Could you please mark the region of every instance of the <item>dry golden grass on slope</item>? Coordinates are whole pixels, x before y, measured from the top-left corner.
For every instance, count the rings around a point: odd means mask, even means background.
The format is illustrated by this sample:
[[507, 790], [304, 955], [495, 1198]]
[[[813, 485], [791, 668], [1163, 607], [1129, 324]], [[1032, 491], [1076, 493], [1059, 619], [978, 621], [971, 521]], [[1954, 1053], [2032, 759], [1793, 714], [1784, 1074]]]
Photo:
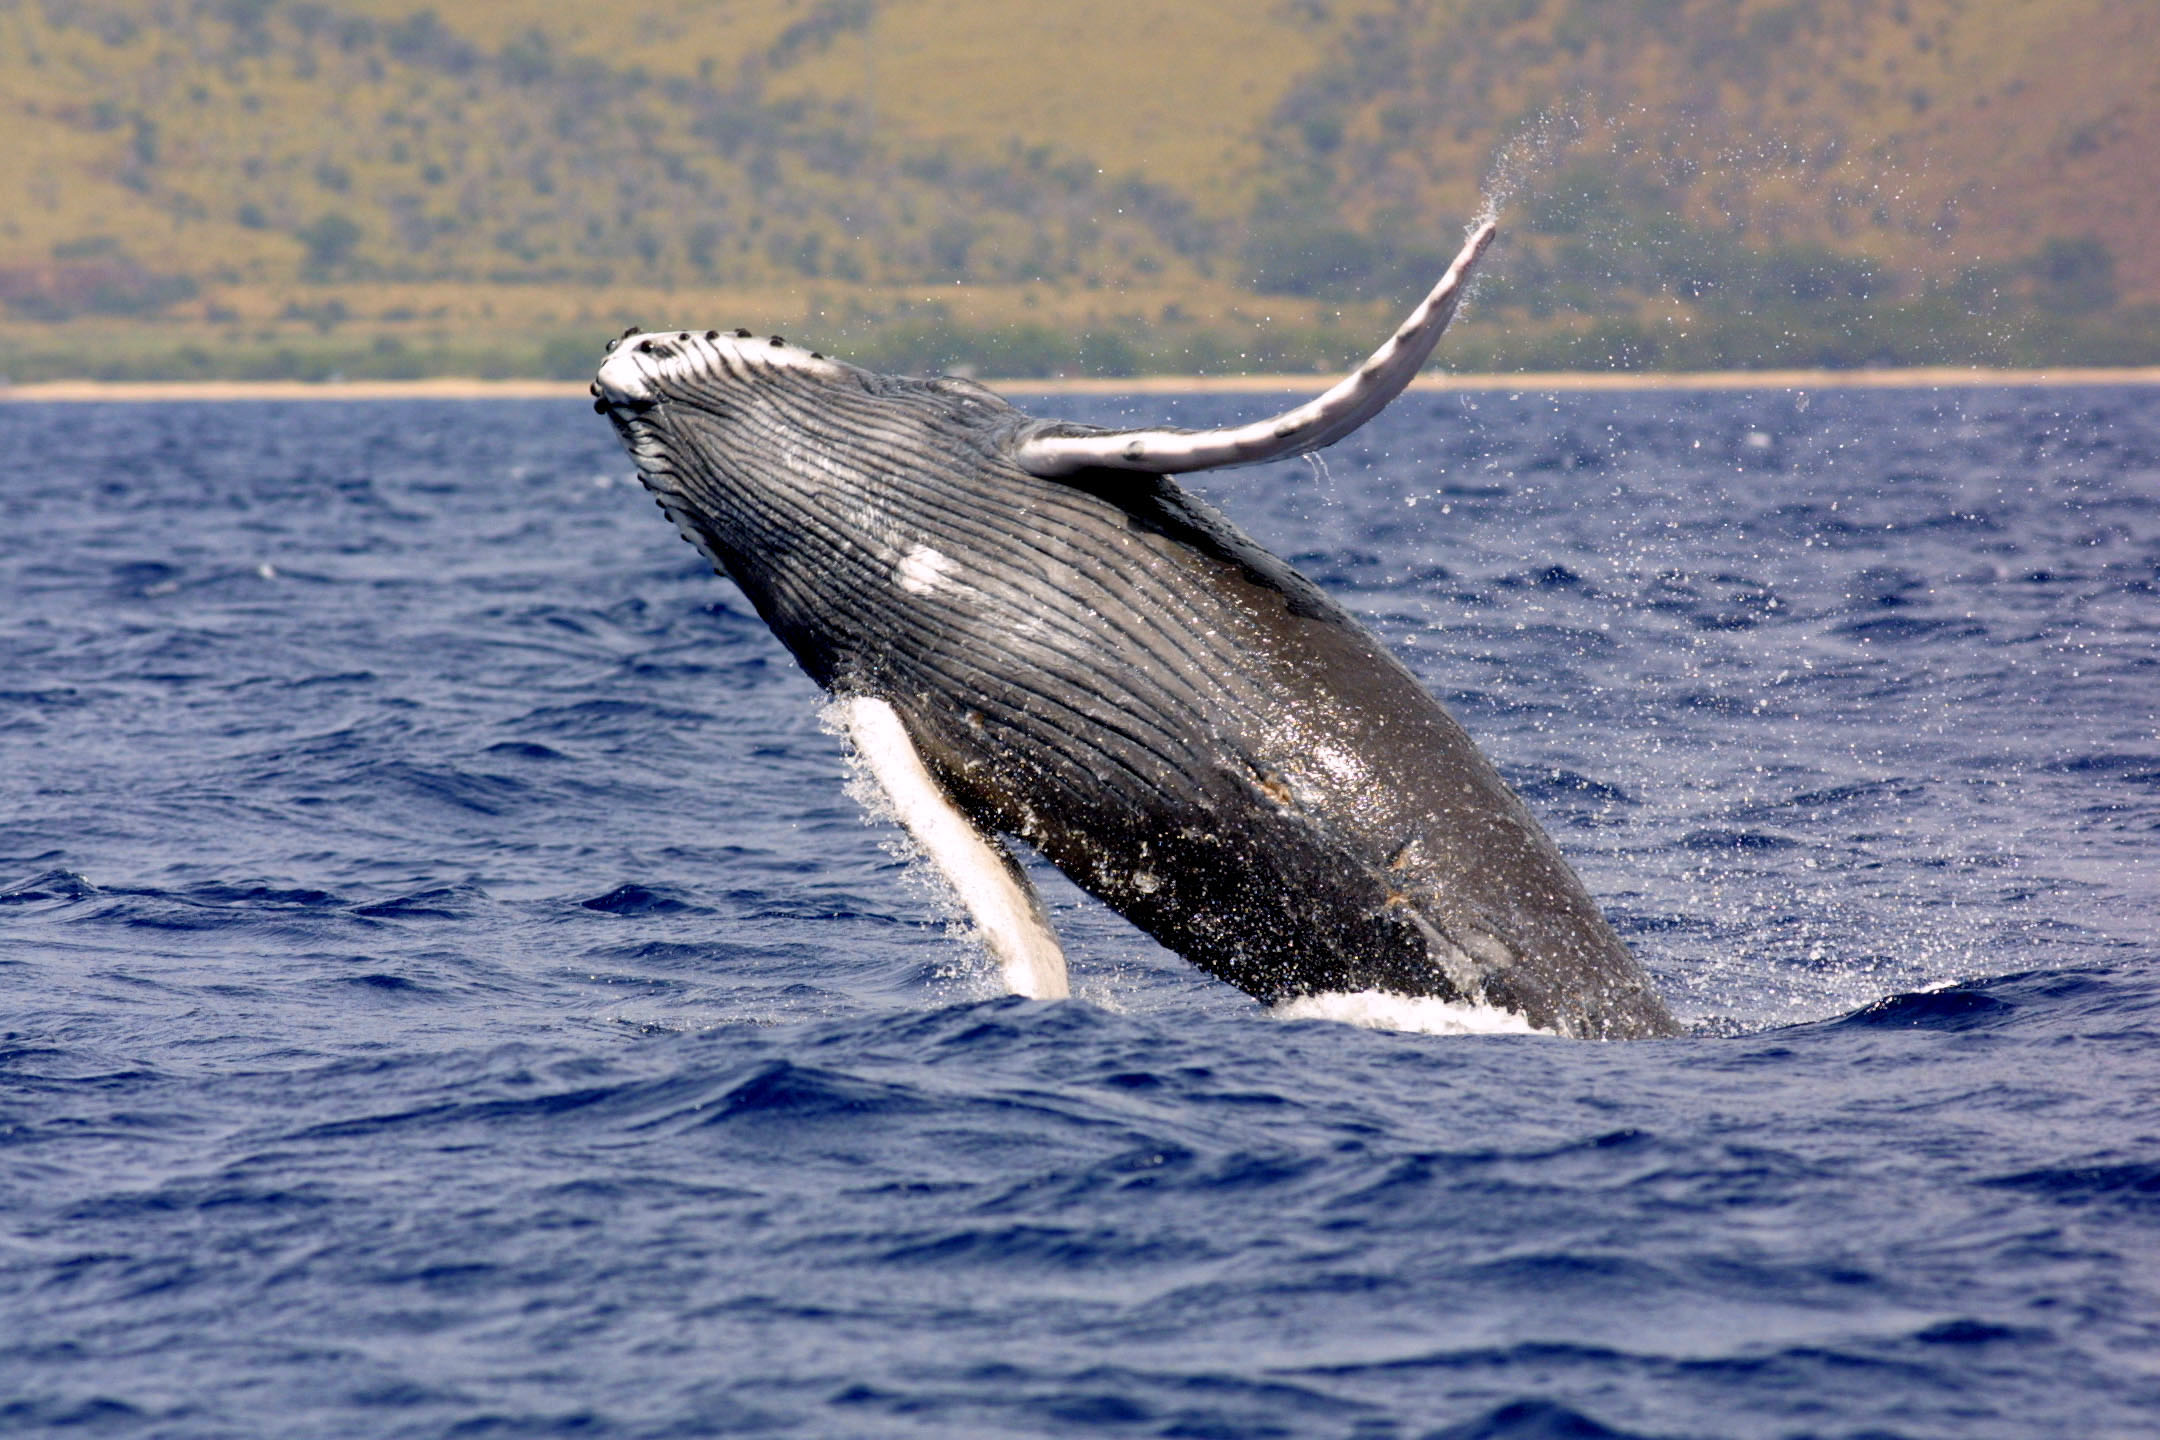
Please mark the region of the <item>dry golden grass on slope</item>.
[[[1026, 147], [1050, 145], [1174, 187], [1219, 213], [1243, 215], [1266, 118], [1287, 87], [1323, 57], [1333, 30], [1385, 0], [1334, 0], [1325, 6], [1266, 0], [1173, 4], [1144, 0], [885, 0], [861, 7], [868, 19], [861, 28], [840, 30], [826, 46], [804, 45], [796, 62], [768, 79], [773, 98], [867, 103], [877, 125], [896, 129], [914, 142], [1002, 155], [1009, 140]], [[536, 28], [565, 49], [663, 76], [725, 78], [821, 11], [815, 0], [654, 0], [603, 9], [567, 8], [545, 0], [471, 0], [441, 10], [462, 31], [493, 50]], [[348, 0], [346, 8], [392, 22], [417, 8], [416, 0]]]
[[1945, 277], [1961, 267], [2018, 263], [2051, 239], [2094, 234], [2112, 251], [2125, 298], [2160, 301], [2160, 152], [2160, 10], [2151, 0], [1508, 0], [1398, 7], [1344, 45], [1286, 101], [1274, 153], [1318, 178], [1354, 228], [1441, 218], [1469, 203], [1496, 142], [1547, 112], [1587, 121], [1581, 141], [1554, 147], [1588, 166], [1655, 182], [1661, 193], [1641, 199], [1705, 230], [1733, 234], [1756, 246], [1813, 245], [1872, 258], [1913, 275]]
[[[1308, 27], [1263, 8], [1197, 6], [1173, 15], [1125, 0], [1001, 7], [909, 0], [853, 10], [845, 3], [652, 4], [604, 15], [512, 0], [457, 5], [427, 38], [404, 3], [162, 7], [146, 20], [135, 6], [91, 0], [64, 12], [0, 2], [0, 68], [24, 143], [0, 156], [0, 188], [21, 197], [0, 222], [0, 258], [32, 292], [57, 267], [82, 286], [119, 261], [193, 278], [195, 295], [122, 320], [78, 319], [76, 350], [130, 370], [175, 347], [271, 356], [284, 349], [453, 353], [484, 331], [558, 344], [624, 323], [739, 323], [813, 333], [838, 350], [886, 328], [1122, 330], [1206, 322], [1235, 362], [1239, 329], [1274, 317], [1323, 328], [1342, 306], [1309, 300], [1265, 301], [1121, 215], [1126, 202], [1086, 149], [1144, 160], [1121, 171], [1168, 174], [1234, 207], [1260, 119], [1314, 49]], [[938, 257], [906, 262], [894, 229], [936, 247], [954, 222], [974, 233], [963, 286], [921, 275]], [[806, 171], [800, 152], [838, 133], [879, 136], [839, 179]], [[887, 203], [884, 235], [849, 241], [846, 190]], [[16, 325], [16, 373], [59, 361], [44, 335]], [[350, 220], [356, 237], [327, 263], [309, 240], [328, 219]], [[508, 61], [538, 34], [541, 82], [521, 86]], [[125, 310], [124, 303], [36, 292], [48, 310]], [[822, 274], [793, 261], [806, 241], [824, 241]], [[751, 133], [749, 162], [733, 152], [736, 129]], [[604, 70], [597, 80], [575, 72], [581, 57]], [[696, 107], [724, 101], [699, 131]]]
[[[845, 203], [798, 198], [819, 187], [782, 142], [764, 173], [721, 162], [730, 136], [681, 134], [686, 102], [666, 82], [726, 91], [754, 82], [758, 113], [715, 115], [709, 125], [749, 132], [775, 116], [875, 145], [845, 176], [862, 209], [877, 213], [901, 169], [950, 164], [1082, 166], [1105, 185], [1134, 175], [1176, 192], [1218, 218], [1243, 216], [1263, 122], [1283, 89], [1316, 58], [1325, 35], [1274, 4], [1170, 7], [1130, 0], [984, 5], [978, 0], [888, 0], [878, 5], [782, 0], [722, 5], [686, 0], [603, 11], [511, 0], [441, 6], [443, 35], [469, 48], [478, 63], [447, 71], [422, 47], [383, 43], [420, 8], [406, 0], [344, 0], [336, 5], [157, 6], [86, 0], [62, 10], [14, 0], [0, 6], [0, 73], [14, 144], [0, 158], [0, 192], [17, 199], [0, 222], [0, 263], [35, 264], [102, 236], [168, 266], [251, 282], [298, 273], [309, 252], [299, 233], [328, 213], [352, 215], [365, 231], [357, 252], [377, 268], [464, 271], [632, 260], [644, 271], [685, 269], [682, 235], [749, 205], [820, 210], [794, 229], [823, 234], [828, 255], [845, 244]], [[863, 223], [913, 231], [949, 218], [990, 226], [967, 192], [933, 181], [898, 203], [947, 215], [863, 214]], [[661, 253], [563, 242], [568, 228], [639, 207]], [[506, 82], [495, 61], [540, 34], [554, 94]], [[574, 192], [581, 152], [609, 164], [576, 209], [536, 201], [526, 179]], [[644, 81], [608, 94], [562, 82], [579, 58]], [[651, 165], [695, 172], [688, 187], [625, 184], [640, 145]], [[633, 135], [548, 135], [580, 108], [588, 125], [631, 111]], [[521, 224], [544, 257], [493, 247], [495, 234]], [[1117, 236], [1120, 203], [1106, 192], [1088, 225]], [[373, 40], [348, 47], [341, 27], [371, 21]], [[1117, 279], [1117, 257], [1106, 254], [1087, 267]], [[259, 16], [258, 31], [219, 18], [236, 12]], [[860, 252], [851, 263], [877, 276], [877, 257]], [[723, 257], [737, 273], [763, 257]]]
[[[1707, 365], [1940, 359], [2029, 362], [2142, 353], [2136, 316], [2095, 339], [2059, 325], [2028, 344], [2002, 307], [2045, 302], [2028, 260], [2045, 243], [2098, 237], [2125, 300], [2159, 300], [2159, 92], [2153, 0], [1253, 0], [1168, 7], [1136, 0], [632, 0], [611, 9], [504, 0], [119, 0], [0, 0], [0, 106], [14, 143], [0, 151], [0, 335], [18, 375], [81, 361], [130, 374], [172, 363], [247, 374], [300, 355], [311, 370], [487, 363], [561, 370], [591, 336], [631, 322], [752, 325], [925, 365], [983, 352], [986, 364], [1236, 366], [1265, 316], [1281, 331], [1271, 363], [1332, 364], [1357, 352], [1426, 281], [1479, 198], [1494, 157], [1557, 108], [1588, 117], [1586, 135], [1523, 170], [1481, 310], [1486, 362]], [[1116, 344], [1058, 353], [1050, 333], [1116, 336]], [[1843, 307], [1807, 308], [1826, 285]]]
[[688, 76], [643, 70], [629, 53], [586, 54], [531, 30], [515, 31], [497, 50], [425, 13], [379, 24], [355, 7], [171, 7], [138, 23], [124, 8], [88, 4], [60, 13], [19, 4], [0, 14], [17, 45], [0, 57], [18, 137], [0, 178], [21, 200], [0, 223], [0, 257], [19, 265], [92, 260], [109, 251], [215, 283], [381, 278], [608, 284], [626, 275], [672, 284], [804, 276], [908, 282], [933, 274], [1137, 276], [1176, 267], [1190, 250], [1164, 244], [1159, 220], [1127, 219], [1097, 168], [1068, 150], [1045, 149], [1017, 164], [886, 145], [856, 96], [811, 105], [767, 85], [784, 60], [817, 51], [810, 43], [744, 56], [717, 42]]
[[2125, 298], [2160, 302], [2160, 132], [2160, 7], [2149, 0], [2053, 0], [1971, 15], [1972, 32], [1964, 36], [1966, 73], [1945, 113], [1929, 136], [1933, 169], [1955, 190], [1967, 234], [2002, 253], [2034, 252], [2051, 236], [2092, 232], [2109, 244]]
[[[1232, 4], [1162, 4], [1155, 0], [1028, 0], [987, 10], [978, 0], [906, 0], [884, 9], [877, 24], [874, 69], [878, 112], [913, 137], [996, 150], [1011, 136], [1025, 146], [1055, 144], [1175, 189], [1215, 216], [1241, 218], [1250, 206], [1254, 171], [1265, 163], [1259, 140], [1273, 108], [1290, 85], [1324, 56], [1334, 27], [1378, 6], [1375, 0], [1307, 8], [1264, 0]], [[858, 82], [862, 58], [836, 49], [802, 68], [803, 83], [826, 95], [844, 94]], [[1325, 10], [1329, 24], [1298, 18]]]

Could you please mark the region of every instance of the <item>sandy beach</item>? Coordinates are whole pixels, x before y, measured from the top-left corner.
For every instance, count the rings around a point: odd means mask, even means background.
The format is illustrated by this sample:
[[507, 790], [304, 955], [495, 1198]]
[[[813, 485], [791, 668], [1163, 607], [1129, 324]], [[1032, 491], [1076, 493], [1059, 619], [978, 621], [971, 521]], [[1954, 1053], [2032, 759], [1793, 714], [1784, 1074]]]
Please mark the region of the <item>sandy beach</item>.
[[[1866, 370], [1780, 370], [1700, 372], [1545, 372], [1421, 375], [1410, 388], [1423, 391], [1802, 390], [1845, 388], [1959, 388], [2160, 384], [2160, 366], [2140, 367], [2071, 367], [2025, 370], [1942, 367]], [[446, 377], [420, 380], [282, 381], [126, 381], [66, 380], [0, 387], [0, 403], [27, 403], [447, 399], [585, 399], [588, 393], [584, 382]], [[1196, 393], [1315, 393], [1334, 383], [1340, 375], [1082, 377], [985, 380], [992, 388], [1009, 395]]]

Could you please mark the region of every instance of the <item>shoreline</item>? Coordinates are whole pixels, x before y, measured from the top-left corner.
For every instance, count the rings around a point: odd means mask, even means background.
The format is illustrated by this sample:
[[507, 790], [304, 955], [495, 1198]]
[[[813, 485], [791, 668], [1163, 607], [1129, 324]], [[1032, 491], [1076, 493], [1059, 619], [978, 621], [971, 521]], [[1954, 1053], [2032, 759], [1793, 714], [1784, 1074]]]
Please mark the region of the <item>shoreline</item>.
[[[2160, 385], [2160, 366], [1991, 369], [1959, 367], [1841, 370], [1806, 369], [1698, 372], [1599, 372], [1435, 373], [1418, 376], [1408, 388], [1418, 391], [1521, 391], [1932, 389]], [[111, 403], [303, 400], [365, 400], [589, 399], [584, 382], [521, 379], [501, 380], [448, 377], [413, 380], [294, 381], [121, 381], [65, 380], [0, 386], [0, 403]], [[1087, 377], [984, 380], [992, 389], [1014, 396], [1269, 393], [1313, 394], [1334, 384], [1341, 375]]]

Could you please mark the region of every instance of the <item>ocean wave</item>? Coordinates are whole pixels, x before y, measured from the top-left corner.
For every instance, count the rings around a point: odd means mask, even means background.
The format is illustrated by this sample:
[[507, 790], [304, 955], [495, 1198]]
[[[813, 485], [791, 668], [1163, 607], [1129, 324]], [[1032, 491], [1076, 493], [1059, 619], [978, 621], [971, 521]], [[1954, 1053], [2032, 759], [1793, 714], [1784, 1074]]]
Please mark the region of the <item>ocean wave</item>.
[[[14, 524], [0, 539], [0, 865], [1, 1424], [151, 1435], [525, 1431], [1411, 1436], [2137, 1434], [2160, 1399], [2138, 1364], [2160, 1312], [2149, 1263], [2155, 1183], [2142, 1095], [2160, 1045], [2150, 687], [2160, 421], [2147, 392], [1750, 395], [1447, 396], [1385, 416], [1326, 468], [1194, 478], [1263, 543], [1305, 557], [1459, 713], [1579, 868], [1692, 1030], [1671, 1044], [1575, 1045], [1471, 1008], [1367, 994], [1268, 1009], [1200, 975], [1031, 859], [1081, 998], [1050, 1004], [994, 996], [982, 959], [843, 794], [846, 764], [810, 686], [745, 602], [657, 524], [590, 414], [543, 404], [0, 407]], [[1183, 397], [1180, 423], [1219, 424], [1243, 400]]]

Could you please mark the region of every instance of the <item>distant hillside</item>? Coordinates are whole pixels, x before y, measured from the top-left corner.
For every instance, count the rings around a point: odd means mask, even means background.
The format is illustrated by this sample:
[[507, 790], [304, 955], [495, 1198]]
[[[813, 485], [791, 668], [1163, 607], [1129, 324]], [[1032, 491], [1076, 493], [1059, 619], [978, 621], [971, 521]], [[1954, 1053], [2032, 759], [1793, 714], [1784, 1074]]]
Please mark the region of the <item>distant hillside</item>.
[[[545, 23], [552, 7], [468, 6], [497, 23], [455, 25], [426, 9], [392, 19], [369, 8], [248, 1], [173, 7], [88, 1], [10, 15], [19, 46], [7, 89], [34, 144], [13, 149], [11, 181], [28, 200], [4, 228], [16, 263], [96, 257], [99, 246], [157, 255], [207, 283], [345, 279], [606, 284], [627, 276], [674, 285], [821, 276], [882, 282], [1162, 270], [1205, 244], [1182, 196], [1054, 145], [1014, 143], [976, 156], [888, 131], [866, 95], [776, 93], [791, 70], [846, 43], [859, 50], [875, 12], [865, 0], [765, 9], [800, 16], [781, 26], [721, 25], [660, 70], [629, 49]], [[500, 34], [513, 8], [529, 9], [535, 22]]]
[[1459, 0], [1370, 11], [1338, 31], [1326, 60], [1300, 79], [1275, 109], [1267, 141], [1274, 180], [1257, 197], [1257, 252], [1277, 280], [1314, 287], [1328, 280], [1348, 294], [1366, 272], [1393, 285], [1400, 270], [1429, 270], [1432, 243], [1492, 185], [1511, 196], [1517, 241], [1498, 266], [1507, 282], [1487, 296], [1536, 320], [1560, 310], [1657, 322], [1601, 329], [1614, 343], [1685, 363], [1742, 364], [1773, 350], [1792, 360], [1998, 358], [2034, 341], [2128, 357], [2152, 353], [2150, 312], [2110, 325], [2100, 312], [2160, 299], [2160, 11], [2146, 0]]
[[1008, 372], [1337, 364], [1425, 283], [1497, 177], [1510, 229], [1462, 356], [1477, 363], [1623, 365], [2160, 358], [2160, 97], [2160, 6], [2136, 0], [1320, 0], [1165, 7], [1136, 0], [635, 0], [615, 9], [497, 0], [420, 9], [402, 0], [0, 0], [0, 92], [14, 142], [0, 153], [0, 287], [9, 373], [413, 373], [447, 367], [576, 373], [599, 331], [623, 313], [813, 325], [869, 357]]

